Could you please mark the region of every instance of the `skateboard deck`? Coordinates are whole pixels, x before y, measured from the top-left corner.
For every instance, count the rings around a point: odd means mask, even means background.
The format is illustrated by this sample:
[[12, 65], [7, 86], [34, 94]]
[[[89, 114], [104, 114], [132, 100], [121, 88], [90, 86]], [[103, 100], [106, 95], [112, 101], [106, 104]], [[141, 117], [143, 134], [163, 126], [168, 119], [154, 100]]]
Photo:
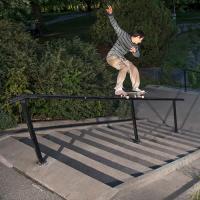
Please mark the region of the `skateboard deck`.
[[147, 93], [145, 91], [141, 91], [137, 92], [131, 91], [132, 92], [127, 92], [127, 97], [140, 98], [144, 98], [144, 95]]
[[126, 95], [120, 94], [122, 95], [116, 95], [119, 96], [123, 98], [129, 99], [130, 97], [135, 98], [144, 98], [144, 96], [146, 93], [146, 91], [137, 91], [139, 92], [134, 91], [128, 92], [126, 90]]

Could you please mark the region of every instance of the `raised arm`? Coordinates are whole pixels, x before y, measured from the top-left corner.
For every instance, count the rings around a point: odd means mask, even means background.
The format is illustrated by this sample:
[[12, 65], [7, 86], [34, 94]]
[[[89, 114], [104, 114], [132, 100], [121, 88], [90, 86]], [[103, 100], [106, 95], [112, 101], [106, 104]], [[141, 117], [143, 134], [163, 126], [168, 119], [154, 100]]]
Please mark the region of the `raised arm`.
[[117, 35], [120, 36], [123, 31], [119, 26], [113, 15], [113, 10], [111, 6], [108, 6], [108, 8], [106, 10], [107, 13], [111, 24], [113, 27]]

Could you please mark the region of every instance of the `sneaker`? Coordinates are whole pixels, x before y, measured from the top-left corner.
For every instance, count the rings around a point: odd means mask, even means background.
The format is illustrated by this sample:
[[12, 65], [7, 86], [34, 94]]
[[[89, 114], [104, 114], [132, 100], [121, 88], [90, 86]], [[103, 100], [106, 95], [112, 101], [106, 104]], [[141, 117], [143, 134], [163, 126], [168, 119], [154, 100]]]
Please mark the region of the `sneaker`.
[[122, 96], [127, 96], [127, 93], [122, 89], [118, 90], [115, 90], [115, 95]]
[[138, 88], [133, 88], [133, 90], [131, 91], [135, 92], [139, 92], [144, 93], [145, 91], [146, 90], [142, 90]]

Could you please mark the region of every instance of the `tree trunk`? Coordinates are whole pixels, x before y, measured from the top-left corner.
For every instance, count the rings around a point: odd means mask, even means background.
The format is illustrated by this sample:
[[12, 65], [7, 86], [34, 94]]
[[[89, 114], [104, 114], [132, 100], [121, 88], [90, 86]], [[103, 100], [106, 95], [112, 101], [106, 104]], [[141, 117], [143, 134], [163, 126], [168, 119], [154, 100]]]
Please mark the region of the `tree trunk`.
[[31, 1], [31, 11], [33, 19], [37, 21], [37, 24], [36, 25], [38, 30], [41, 35], [42, 33], [42, 29], [43, 31], [44, 24], [41, 11], [41, 7], [40, 7], [39, 3], [38, 3], [35, 1]]
[[84, 0], [84, 2], [85, 2], [87, 6], [87, 10], [88, 12], [92, 11], [92, 0]]

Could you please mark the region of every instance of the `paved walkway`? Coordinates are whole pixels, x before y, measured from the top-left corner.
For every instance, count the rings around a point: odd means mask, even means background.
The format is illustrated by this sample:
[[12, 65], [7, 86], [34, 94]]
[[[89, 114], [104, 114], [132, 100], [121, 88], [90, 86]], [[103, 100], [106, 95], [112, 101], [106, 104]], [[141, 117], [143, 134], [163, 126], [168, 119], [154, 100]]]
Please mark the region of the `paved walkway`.
[[45, 22], [45, 25], [49, 25], [54, 24], [56, 23], [65, 21], [76, 18], [89, 15], [91, 13], [82, 13], [78, 14], [71, 14], [65, 15], [58, 17], [55, 19]]
[[47, 190], [47, 189], [21, 174], [14, 169], [13, 168], [9, 168], [4, 165], [0, 162], [0, 199], [3, 200], [60, 200], [64, 199], [60, 197], [56, 194]]

